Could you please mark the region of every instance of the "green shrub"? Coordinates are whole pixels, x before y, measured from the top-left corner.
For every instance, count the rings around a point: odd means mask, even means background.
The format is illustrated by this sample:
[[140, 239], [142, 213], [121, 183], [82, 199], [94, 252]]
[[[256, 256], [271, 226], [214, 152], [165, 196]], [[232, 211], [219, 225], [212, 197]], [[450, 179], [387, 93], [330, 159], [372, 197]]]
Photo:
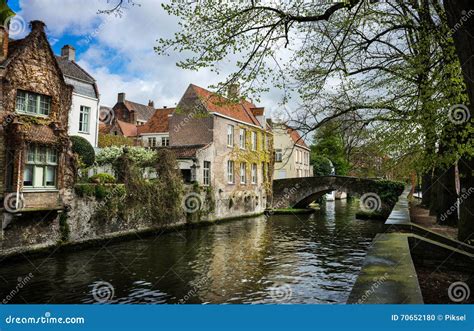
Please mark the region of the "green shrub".
[[89, 196], [95, 196], [95, 185], [91, 184], [76, 184], [75, 187], [75, 192], [78, 196], [82, 197]]
[[89, 177], [88, 181], [91, 183], [104, 184], [111, 184], [116, 182], [116, 181], [115, 177], [109, 174], [105, 173], [100, 173]]
[[83, 166], [87, 168], [93, 165], [95, 161], [95, 153], [94, 149], [90, 143], [85, 138], [78, 136], [72, 136], [70, 137], [72, 144], [72, 151], [79, 156], [79, 158]]
[[98, 144], [100, 148], [104, 148], [114, 146], [134, 146], [134, 140], [128, 137], [121, 136], [117, 135], [105, 134], [99, 134], [99, 140]]

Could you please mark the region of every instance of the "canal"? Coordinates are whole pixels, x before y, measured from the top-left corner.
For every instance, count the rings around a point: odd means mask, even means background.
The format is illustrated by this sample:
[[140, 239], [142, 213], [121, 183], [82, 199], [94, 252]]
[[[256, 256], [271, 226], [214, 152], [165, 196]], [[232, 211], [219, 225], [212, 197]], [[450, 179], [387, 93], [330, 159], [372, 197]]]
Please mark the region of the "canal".
[[[20, 262], [2, 263], [0, 275], [0, 298], [11, 303], [93, 303], [106, 298], [113, 303], [325, 303], [345, 303], [373, 237], [382, 229], [382, 222], [355, 220], [357, 202], [337, 201], [328, 203], [313, 215], [279, 215], [232, 221], [211, 226], [170, 233], [155, 237], [104, 245], [81, 251], [56, 253], [49, 257], [31, 259], [26, 257]], [[108, 288], [104, 282], [111, 284], [114, 288]]]

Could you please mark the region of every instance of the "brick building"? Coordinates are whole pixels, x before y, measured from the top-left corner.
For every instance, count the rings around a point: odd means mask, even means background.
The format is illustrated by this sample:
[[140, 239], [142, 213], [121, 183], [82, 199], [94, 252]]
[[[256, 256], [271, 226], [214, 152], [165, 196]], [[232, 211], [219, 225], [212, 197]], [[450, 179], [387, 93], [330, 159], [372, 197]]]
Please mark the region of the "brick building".
[[71, 102], [73, 87], [67, 84], [45, 34], [43, 21], [32, 21], [31, 32], [22, 40], [9, 40], [7, 29], [0, 27], [2, 53], [0, 59], [0, 83], [1, 95], [0, 118], [3, 124], [0, 128], [0, 166], [2, 175], [0, 177], [0, 192], [3, 198], [4, 215], [20, 212], [59, 209], [64, 208], [64, 199], [71, 191], [75, 178], [74, 157], [71, 151], [68, 133], [68, 118]]
[[142, 104], [135, 102], [127, 100], [125, 93], [118, 93], [117, 102], [112, 109], [113, 109], [114, 119], [133, 124], [138, 126], [143, 125], [152, 117], [155, 112], [154, 102], [150, 100], [147, 105]]
[[272, 133], [268, 129], [264, 116], [264, 108], [256, 107], [252, 102], [245, 100], [235, 102], [197, 86], [191, 84], [186, 91], [169, 119], [169, 128], [170, 148], [175, 151], [185, 180], [197, 183], [201, 186], [212, 188], [215, 202], [214, 218], [221, 218], [235, 217], [254, 214], [263, 212], [267, 205], [268, 198], [271, 193], [271, 182], [273, 171], [273, 144]]

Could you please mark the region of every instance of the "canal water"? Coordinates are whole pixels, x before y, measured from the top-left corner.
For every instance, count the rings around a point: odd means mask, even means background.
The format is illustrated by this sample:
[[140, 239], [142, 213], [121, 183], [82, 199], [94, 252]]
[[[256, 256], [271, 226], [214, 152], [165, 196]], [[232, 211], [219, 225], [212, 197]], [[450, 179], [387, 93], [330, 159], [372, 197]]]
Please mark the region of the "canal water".
[[329, 202], [319, 211], [312, 215], [282, 215], [231, 221], [211, 226], [170, 233], [155, 237], [105, 245], [81, 251], [56, 253], [51, 256], [2, 264], [0, 268], [0, 299], [12, 303], [92, 303], [105, 301], [115, 303], [345, 303], [373, 238], [382, 228], [382, 222], [355, 220], [357, 203], [344, 201]]

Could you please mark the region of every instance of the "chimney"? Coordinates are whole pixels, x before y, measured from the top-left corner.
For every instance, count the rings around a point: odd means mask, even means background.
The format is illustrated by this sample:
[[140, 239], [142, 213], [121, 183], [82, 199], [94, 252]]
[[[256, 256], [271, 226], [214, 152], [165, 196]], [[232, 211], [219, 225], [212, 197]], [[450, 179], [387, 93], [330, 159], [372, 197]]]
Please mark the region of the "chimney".
[[16, 15], [11, 9], [6, 2], [3, 5], [2, 10], [0, 14], [0, 61], [4, 61], [8, 56], [9, 33], [10, 23], [11, 19]]
[[227, 93], [227, 97], [230, 99], [236, 99], [239, 97], [240, 93], [240, 87], [238, 83], [232, 83], [228, 85]]
[[61, 57], [67, 58], [70, 61], [75, 61], [75, 48], [70, 45], [65, 45], [61, 50]]
[[8, 27], [6, 27], [3, 25], [1, 26], [0, 27], [0, 62], [3, 62], [8, 56], [8, 46], [9, 38]]
[[32, 31], [40, 31], [44, 32], [45, 24], [45, 23], [41, 21], [35, 20], [30, 22], [30, 26]]
[[153, 100], [149, 100], [148, 105], [149, 107], [153, 107], [154, 109], [154, 101]]
[[118, 97], [117, 102], [119, 103], [123, 103], [125, 100], [126, 94], [123, 92], [119, 93], [118, 92]]
[[265, 111], [264, 107], [256, 107], [250, 109], [253, 114], [256, 118], [262, 127], [266, 128], [265, 117]]

